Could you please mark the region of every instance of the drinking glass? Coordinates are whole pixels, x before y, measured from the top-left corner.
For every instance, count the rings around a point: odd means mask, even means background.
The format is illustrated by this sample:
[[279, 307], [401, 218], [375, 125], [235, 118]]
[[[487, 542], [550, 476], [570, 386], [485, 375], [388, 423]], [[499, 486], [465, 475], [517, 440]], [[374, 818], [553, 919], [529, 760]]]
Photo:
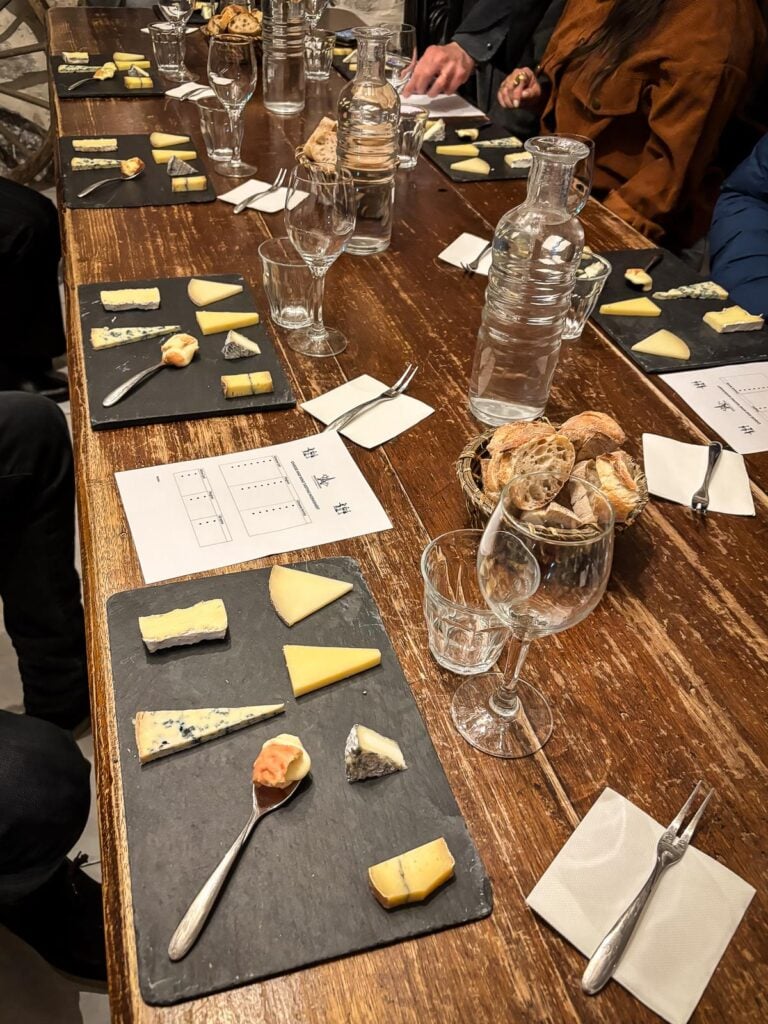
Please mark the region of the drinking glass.
[[[593, 312], [612, 269], [611, 265], [604, 257], [593, 254], [588, 257], [582, 257], [582, 265], [576, 273], [573, 290], [571, 294], [569, 310], [566, 314], [564, 330], [562, 336], [562, 340], [574, 340], [580, 337], [587, 321]], [[600, 270], [592, 273], [591, 269], [596, 263]], [[588, 275], [583, 272], [590, 267]]]
[[426, 126], [429, 115], [428, 108], [416, 105], [401, 105], [398, 127], [398, 166], [402, 169], [410, 169], [416, 165], [426, 130]]
[[315, 33], [319, 21], [324, 11], [328, 4], [329, 0], [302, 0], [305, 18], [309, 26], [310, 35]]
[[[453, 695], [452, 718], [461, 735], [474, 747], [498, 757], [515, 758], [531, 755], [545, 744], [552, 732], [552, 712], [543, 694], [520, 676], [532, 641], [571, 628], [592, 613], [604, 594], [612, 563], [614, 527], [613, 509], [600, 490], [579, 478], [568, 485], [569, 497], [558, 496], [558, 505], [574, 501], [590, 506], [592, 523], [589, 527], [570, 531], [536, 524], [539, 514], [521, 508], [536, 491], [553, 483], [547, 472], [514, 476], [505, 488], [480, 541], [477, 566], [479, 584], [488, 605], [521, 643], [512, 677], [478, 676], [464, 682]], [[521, 553], [522, 548], [537, 561], [540, 581], [535, 590], [525, 586], [532, 569]]]
[[180, 81], [181, 65], [180, 38], [168, 22], [162, 22], [149, 25], [149, 33], [153, 49], [154, 58], [159, 72], [164, 77], [174, 81]]
[[[483, 530], [467, 529], [446, 533], [432, 541], [424, 550], [421, 561], [421, 569], [424, 585], [423, 604], [430, 650], [436, 661], [451, 672], [467, 675], [487, 672], [498, 660], [504, 645], [510, 636], [510, 631], [487, 606], [479, 587], [477, 573], [477, 553]], [[534, 566], [531, 571], [533, 580], [538, 568]]]
[[268, 239], [260, 244], [258, 251], [262, 262], [263, 285], [269, 303], [271, 319], [280, 326], [292, 330], [308, 327], [312, 322], [309, 310], [314, 281], [309, 269], [287, 237]]
[[[199, 112], [201, 131], [208, 155], [213, 160], [218, 163], [230, 161], [232, 156], [232, 140], [229, 113], [220, 103], [216, 97], [204, 97], [194, 102]], [[242, 132], [242, 120], [239, 127]]]
[[[313, 276], [312, 323], [308, 329], [294, 332], [288, 340], [289, 347], [302, 354], [320, 357], [338, 354], [346, 348], [346, 338], [337, 330], [326, 328], [323, 322], [323, 295], [325, 274], [345, 248], [355, 228], [356, 197], [352, 174], [342, 169], [324, 171], [316, 167], [299, 167], [292, 171], [288, 187], [285, 217], [288, 235], [295, 248], [307, 264]], [[306, 194], [297, 204], [291, 205], [297, 191]]]
[[230, 34], [222, 34], [211, 39], [208, 56], [208, 77], [209, 85], [229, 114], [232, 146], [232, 155], [230, 160], [217, 165], [217, 172], [225, 176], [242, 177], [255, 173], [256, 168], [241, 160], [241, 147], [243, 135], [242, 121], [244, 108], [254, 92], [257, 80], [258, 69], [256, 56], [252, 40], [246, 37]]
[[415, 69], [417, 58], [417, 50], [416, 31], [414, 26], [404, 23], [385, 26], [392, 29], [386, 49], [386, 57], [385, 72], [387, 80], [399, 95], [410, 80]]
[[332, 65], [335, 36], [333, 32], [316, 30], [306, 34], [304, 41], [305, 69], [305, 76], [307, 80], [314, 81], [327, 80], [330, 76], [330, 70]]
[[565, 136], [583, 144], [588, 148], [588, 154], [576, 163], [567, 204], [568, 212], [577, 216], [584, 208], [591, 192], [593, 180], [595, 152], [593, 141], [587, 137], [575, 134]]
[[197, 81], [199, 76], [193, 73], [186, 68], [184, 61], [186, 40], [185, 35], [186, 25], [195, 8], [195, 0], [168, 0], [157, 5], [170, 26], [177, 40], [178, 52], [178, 58], [176, 66], [163, 74], [172, 81], [184, 82]]

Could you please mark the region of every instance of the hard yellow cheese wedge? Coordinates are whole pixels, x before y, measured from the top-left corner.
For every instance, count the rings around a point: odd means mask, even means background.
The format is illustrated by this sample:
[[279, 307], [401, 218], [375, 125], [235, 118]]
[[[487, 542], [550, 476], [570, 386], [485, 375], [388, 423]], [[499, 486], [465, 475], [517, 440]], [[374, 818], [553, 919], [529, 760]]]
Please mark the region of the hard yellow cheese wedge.
[[201, 307], [214, 303], [241, 293], [243, 289], [242, 285], [224, 282], [202, 280], [193, 278], [188, 282], [188, 297], [196, 306]]
[[165, 148], [190, 143], [190, 136], [176, 135], [159, 132], [154, 132], [149, 135], [150, 145], [154, 148]]
[[133, 63], [137, 61], [147, 60], [144, 54], [120, 52], [113, 52], [112, 59], [116, 64], [119, 62], [128, 62]]
[[286, 705], [282, 704], [228, 708], [208, 708], [181, 710], [139, 711], [135, 719], [135, 734], [139, 759], [142, 764], [184, 750], [271, 717], [284, 711]]
[[125, 76], [123, 79], [124, 84], [126, 88], [134, 90], [149, 89], [153, 88], [153, 80], [148, 77]]
[[678, 336], [667, 330], [660, 330], [632, 346], [632, 350], [640, 353], [687, 361], [690, 357], [689, 346]]
[[599, 313], [604, 315], [650, 317], [655, 317], [661, 315], [661, 308], [648, 298], [634, 298], [632, 299], [603, 304], [599, 308]]
[[132, 68], [136, 68], [140, 70], [147, 71], [151, 68], [151, 64], [149, 60], [138, 59], [140, 60], [115, 60], [114, 63], [118, 71], [128, 71]]
[[181, 160], [188, 161], [197, 159], [197, 153], [193, 150], [181, 150], [159, 149], [153, 149], [152, 154], [153, 158], [157, 164], [165, 165], [175, 156]]
[[206, 189], [208, 184], [206, 175], [199, 175], [197, 176], [189, 176], [175, 177], [171, 179], [172, 192], [181, 192], [202, 191]]
[[271, 393], [274, 389], [270, 371], [255, 372], [221, 376], [220, 381], [225, 399], [229, 399], [265, 393]]
[[286, 625], [291, 626], [338, 599], [352, 590], [353, 584], [308, 572], [276, 565], [271, 570], [269, 581], [269, 595], [274, 609]]
[[139, 626], [143, 642], [151, 653], [169, 647], [194, 644], [204, 640], [224, 639], [228, 624], [225, 604], [220, 598], [199, 602], [191, 607], [175, 609], [166, 613], [138, 617]]
[[464, 173], [483, 175], [488, 175], [491, 169], [489, 164], [485, 160], [478, 158], [473, 158], [450, 164], [450, 170], [457, 171]]
[[479, 150], [475, 145], [469, 144], [445, 144], [437, 146], [435, 151], [437, 155], [464, 157], [475, 157], [479, 156]]
[[203, 335], [207, 335], [245, 328], [259, 323], [259, 314], [255, 312], [223, 312], [203, 311], [195, 313], [198, 324]]
[[381, 653], [378, 649], [284, 645], [283, 651], [294, 695], [298, 697], [381, 664]]
[[382, 906], [389, 909], [403, 904], [422, 901], [454, 875], [455, 861], [444, 838], [440, 838], [370, 867], [368, 871], [369, 882], [374, 895]]

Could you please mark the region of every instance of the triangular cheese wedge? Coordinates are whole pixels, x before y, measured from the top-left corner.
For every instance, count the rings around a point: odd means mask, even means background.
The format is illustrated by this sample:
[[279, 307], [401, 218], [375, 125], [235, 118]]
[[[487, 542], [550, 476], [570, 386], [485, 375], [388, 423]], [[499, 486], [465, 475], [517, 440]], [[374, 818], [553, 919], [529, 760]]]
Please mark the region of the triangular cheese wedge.
[[269, 592], [271, 601], [276, 612], [286, 625], [291, 626], [348, 593], [353, 588], [353, 584], [307, 572], [276, 565], [271, 570], [269, 582]]
[[191, 150], [152, 149], [152, 155], [155, 163], [162, 165], [167, 164], [174, 156], [181, 160], [188, 161], [197, 159], [197, 151]]
[[235, 708], [208, 708], [184, 710], [139, 711], [135, 719], [135, 735], [140, 760], [142, 764], [205, 742], [283, 712], [285, 708], [284, 703], [264, 706], [250, 706]]
[[188, 297], [196, 306], [203, 307], [241, 293], [243, 289], [243, 285], [225, 282], [213, 281], [192, 278], [188, 285]]
[[678, 336], [667, 330], [660, 330], [632, 346], [632, 351], [645, 354], [681, 360], [687, 360], [691, 357], [688, 345]]
[[655, 317], [661, 315], [661, 308], [648, 298], [634, 298], [632, 299], [603, 304], [599, 308], [599, 313], [604, 315], [650, 317]]
[[207, 335], [235, 330], [258, 324], [260, 319], [257, 312], [197, 312], [196, 317], [199, 327], [203, 335]]
[[120, 52], [114, 52], [112, 58], [115, 63], [120, 62], [129, 62], [142, 61], [146, 59], [145, 54]]
[[450, 164], [450, 170], [466, 173], [484, 175], [488, 175], [491, 169], [489, 164], [484, 160], [480, 158], [473, 158]]
[[378, 649], [285, 645], [283, 649], [294, 695], [298, 697], [381, 664], [381, 653]]
[[158, 132], [154, 132], [149, 135], [150, 145], [154, 148], [159, 148], [170, 147], [188, 143], [191, 141], [189, 136], [169, 134]]

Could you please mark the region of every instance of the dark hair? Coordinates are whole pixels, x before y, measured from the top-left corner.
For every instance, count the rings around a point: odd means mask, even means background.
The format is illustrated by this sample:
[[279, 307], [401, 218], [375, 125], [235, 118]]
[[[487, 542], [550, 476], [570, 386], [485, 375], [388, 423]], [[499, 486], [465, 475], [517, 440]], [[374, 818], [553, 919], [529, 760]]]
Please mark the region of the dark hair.
[[663, 13], [667, 0], [614, 0], [603, 24], [592, 36], [574, 50], [570, 59], [572, 63], [583, 59], [594, 52], [602, 56], [602, 65], [591, 84], [593, 93], [615, 71], [632, 51], [639, 40], [646, 36], [655, 26]]

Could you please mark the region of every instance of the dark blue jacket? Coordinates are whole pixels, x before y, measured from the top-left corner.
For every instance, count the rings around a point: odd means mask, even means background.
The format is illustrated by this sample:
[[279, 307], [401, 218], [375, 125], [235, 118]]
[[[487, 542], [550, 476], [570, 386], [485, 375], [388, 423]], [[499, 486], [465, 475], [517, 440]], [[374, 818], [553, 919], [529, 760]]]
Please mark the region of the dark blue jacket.
[[710, 233], [710, 262], [712, 279], [727, 289], [732, 300], [754, 314], [768, 316], [768, 133], [758, 143], [748, 158], [738, 166], [725, 182], [715, 208]]

